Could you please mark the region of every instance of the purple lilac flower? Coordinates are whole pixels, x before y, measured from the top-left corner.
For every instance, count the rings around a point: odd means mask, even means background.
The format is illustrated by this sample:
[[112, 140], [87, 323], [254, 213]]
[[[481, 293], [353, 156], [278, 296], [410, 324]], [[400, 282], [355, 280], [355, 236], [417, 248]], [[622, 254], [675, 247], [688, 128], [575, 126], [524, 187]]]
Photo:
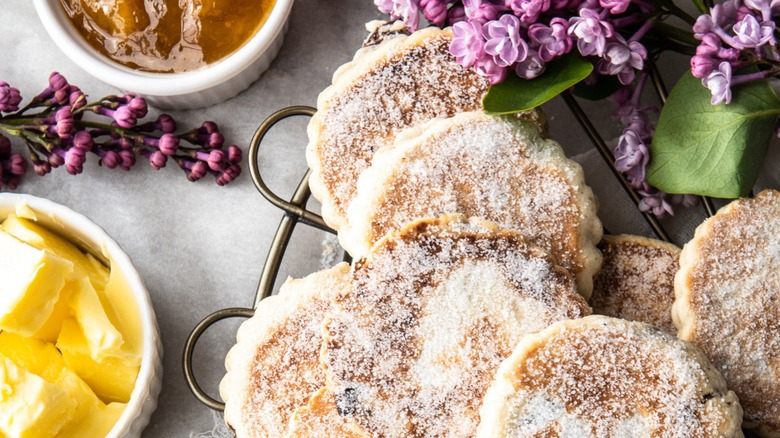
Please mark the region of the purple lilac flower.
[[748, 15], [735, 24], [733, 28], [735, 35], [734, 40], [739, 43], [742, 47], [749, 48], [755, 48], [760, 47], [768, 43], [774, 45], [775, 41], [774, 35], [775, 23], [772, 21], [765, 21], [760, 24], [753, 15]]
[[419, 26], [419, 0], [393, 0], [394, 5], [393, 14], [394, 16], [402, 19], [407, 27], [411, 31], [416, 31]]
[[628, 7], [632, 0], [599, 0], [600, 6], [604, 8], [609, 10], [609, 13], [613, 15], [617, 15], [622, 13], [626, 11]]
[[581, 54], [585, 56], [603, 56], [607, 41], [613, 34], [612, 26], [607, 22], [601, 20], [598, 12], [592, 9], [586, 8], [581, 8], [579, 17], [573, 17], [569, 19], [569, 27], [568, 34], [576, 39], [578, 48]]
[[520, 27], [520, 22], [517, 17], [509, 14], [505, 14], [498, 20], [491, 21], [483, 25], [482, 30], [483, 34], [487, 40], [484, 47], [485, 52], [493, 57], [494, 62], [500, 67], [508, 67], [517, 62], [521, 62], [527, 57], [528, 51], [528, 47], [525, 41], [521, 37], [519, 33]]
[[711, 91], [712, 96], [711, 103], [716, 105], [722, 102], [729, 104], [732, 96], [731, 91], [732, 68], [729, 62], [721, 62], [717, 70], [715, 70], [702, 80], [702, 84]]
[[722, 41], [719, 36], [713, 33], [707, 33], [702, 36], [700, 45], [696, 49], [696, 55], [708, 55], [731, 61], [736, 61], [739, 55], [739, 51], [733, 48], [722, 48]]
[[632, 83], [634, 79], [636, 70], [642, 70], [644, 65], [644, 61], [647, 57], [647, 52], [645, 48], [641, 43], [634, 41], [627, 43], [623, 37], [616, 33], [615, 38], [606, 45], [604, 56], [598, 63], [598, 71], [603, 74], [617, 76], [621, 83], [625, 85]]
[[772, 20], [773, 14], [777, 14], [780, 10], [780, 0], [744, 0], [744, 5], [760, 13], [762, 17], [762, 21], [768, 21]]
[[522, 78], [527, 79], [534, 79], [543, 73], [545, 69], [545, 64], [536, 51], [530, 50], [528, 55], [525, 60], [516, 64], [515, 69], [516, 74]]
[[638, 205], [640, 211], [645, 212], [651, 211], [656, 217], [663, 217], [667, 214], [674, 215], [673, 208], [666, 198], [667, 194], [658, 190], [648, 187], [644, 190], [639, 190], [638, 192], [643, 198]]
[[543, 62], [548, 62], [569, 52], [573, 45], [571, 38], [567, 35], [568, 22], [562, 18], [556, 17], [550, 21], [550, 26], [538, 23], [536, 23], [530, 26], [528, 31], [529, 39], [538, 45], [538, 51], [539, 57]]
[[696, 55], [691, 58], [691, 70], [694, 77], [701, 78], [707, 77], [711, 72], [717, 68], [720, 62], [724, 61], [736, 62], [738, 59], [739, 51], [733, 48], [723, 48], [721, 44], [721, 39], [715, 33], [707, 33], [702, 36], [701, 43], [696, 49]]
[[710, 14], [703, 14], [698, 17], [693, 27], [694, 35], [697, 39], [701, 39], [704, 34], [714, 32], [722, 37], [727, 34], [723, 29], [734, 24], [737, 19], [737, 4], [732, 0], [728, 0], [716, 5], [711, 9]]
[[690, 207], [696, 205], [699, 201], [699, 197], [695, 195], [687, 194], [676, 194], [672, 195], [670, 200], [672, 204], [681, 205], [685, 207]]
[[453, 24], [453, 40], [450, 46], [450, 52], [455, 58], [458, 63], [465, 68], [473, 67], [479, 58], [484, 54], [484, 41], [480, 23], [475, 20], [470, 20]]
[[448, 11], [447, 16], [447, 20], [450, 25], [467, 20], [467, 16], [463, 5], [458, 4], [451, 7]]
[[391, 14], [393, 11], [394, 4], [393, 0], [374, 0], [374, 4], [376, 5], [380, 12], [387, 14]]
[[550, 0], [507, 0], [507, 4], [518, 17], [525, 23], [534, 23], [538, 20], [540, 15], [550, 9]]
[[224, 170], [227, 164], [227, 155], [224, 151], [220, 150], [213, 150], [207, 155], [206, 161], [210, 169], [217, 171], [221, 171]]
[[490, 0], [464, 0], [463, 2], [466, 15], [469, 19], [484, 23], [488, 21], [499, 19], [500, 14], [508, 10], [504, 5], [503, 2], [497, 2]]
[[574, 7], [579, 4], [579, 0], [551, 0], [551, 9], [556, 10], [560, 10], [569, 8]]
[[640, 188], [645, 181], [646, 175], [646, 168], [649, 161], [649, 149], [638, 133], [631, 129], [626, 129], [621, 136], [617, 146], [613, 152], [615, 159], [615, 165], [618, 170], [624, 173], [628, 176], [631, 183], [635, 188]]
[[448, 0], [420, 0], [420, 8], [422, 9], [423, 15], [428, 21], [438, 26], [442, 26], [446, 21], [448, 17]]
[[487, 55], [479, 59], [478, 59], [474, 67], [475, 72], [479, 75], [488, 79], [491, 84], [496, 84], [501, 82], [505, 79], [508, 72], [508, 68], [499, 66], [494, 62], [493, 57]]
[[11, 112], [19, 110], [19, 103], [21, 102], [22, 98], [19, 90], [11, 86], [6, 82], [0, 80], [0, 112]]

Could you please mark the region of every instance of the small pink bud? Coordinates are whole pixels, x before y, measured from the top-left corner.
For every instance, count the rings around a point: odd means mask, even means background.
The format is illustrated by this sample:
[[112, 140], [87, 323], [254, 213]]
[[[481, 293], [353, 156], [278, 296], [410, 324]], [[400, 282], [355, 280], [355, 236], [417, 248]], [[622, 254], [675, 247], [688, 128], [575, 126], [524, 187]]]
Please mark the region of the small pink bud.
[[166, 133], [161, 136], [159, 140], [158, 147], [161, 152], [166, 155], [170, 156], [174, 155], [177, 151], [179, 147], [179, 138], [172, 134]]
[[55, 128], [57, 134], [60, 138], [69, 139], [75, 131], [75, 122], [73, 118], [73, 115], [69, 107], [66, 106], [59, 109], [55, 114], [56, 123]]
[[50, 86], [54, 91], [62, 89], [68, 86], [68, 82], [60, 73], [56, 72], [52, 72], [49, 78], [49, 82]]
[[68, 149], [65, 155], [65, 164], [67, 172], [74, 175], [82, 173], [83, 169], [83, 165], [86, 160], [85, 152], [78, 148], [75, 147]]
[[228, 160], [229, 162], [239, 164], [242, 160], [242, 150], [236, 146], [232, 145], [228, 147]]
[[118, 152], [121, 159], [120, 168], [124, 170], [130, 170], [136, 162], [136, 158], [135, 154], [131, 151], [126, 149], [124, 149]]
[[210, 134], [214, 132], [218, 132], [218, 127], [216, 123], [212, 121], [207, 121], [202, 124], [202, 125], [200, 129], [204, 131], [205, 133]]
[[12, 154], [9, 160], [9, 169], [12, 175], [24, 175], [27, 170], [28, 164], [24, 157], [20, 154]]
[[208, 156], [208, 164], [209, 168], [215, 171], [221, 171], [225, 168], [227, 155], [224, 151], [220, 150], [212, 150]]
[[110, 169], [114, 169], [120, 165], [122, 159], [119, 154], [113, 151], [108, 151], [102, 156], [101, 163], [102, 165]]
[[210, 148], [220, 148], [224, 143], [224, 137], [221, 133], [217, 132], [213, 132], [208, 135], [208, 140], [206, 146]]
[[130, 107], [126, 106], [121, 106], [114, 112], [113, 117], [119, 127], [127, 129], [134, 127], [137, 121], [136, 115]]
[[187, 175], [188, 180], [192, 181], [196, 181], [205, 177], [208, 171], [208, 167], [205, 162], [201, 161], [196, 161], [193, 165], [191, 169]]
[[167, 156], [160, 151], [156, 151], [151, 153], [148, 158], [151, 165], [156, 171], [164, 167], [167, 163]]
[[157, 120], [157, 128], [164, 133], [173, 133], [176, 129], [176, 123], [174, 119], [170, 115], [166, 114], [161, 114]]
[[92, 150], [94, 142], [91, 135], [86, 131], [79, 131], [74, 135], [73, 142], [74, 146], [86, 152]]
[[148, 112], [147, 102], [141, 97], [132, 97], [129, 102], [127, 106], [134, 112], [137, 118], [142, 118], [146, 116]]

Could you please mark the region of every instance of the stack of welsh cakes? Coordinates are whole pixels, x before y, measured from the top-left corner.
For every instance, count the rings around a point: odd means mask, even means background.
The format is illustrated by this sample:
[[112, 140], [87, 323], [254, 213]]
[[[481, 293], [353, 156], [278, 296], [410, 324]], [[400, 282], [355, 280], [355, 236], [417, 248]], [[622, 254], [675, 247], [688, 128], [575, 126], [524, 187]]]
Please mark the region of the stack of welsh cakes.
[[[489, 85], [472, 71], [461, 68], [449, 53], [452, 31], [429, 28], [408, 35], [395, 25], [375, 26], [366, 46], [334, 74], [333, 85], [320, 94], [317, 113], [310, 123], [307, 154], [313, 195], [322, 202], [323, 216], [354, 260], [297, 280], [289, 279], [277, 294], [260, 303], [253, 318], [244, 323], [226, 361], [228, 372], [220, 387], [227, 424], [241, 437], [487, 437], [544, 436], [597, 437], [672, 436], [689, 437], [742, 436], [743, 398], [746, 424], [767, 436], [780, 432], [780, 395], [776, 321], [764, 321], [756, 306], [780, 302], [780, 274], [761, 280], [729, 279], [773, 290], [760, 300], [729, 285], [726, 292], [700, 279], [703, 260], [713, 257], [722, 273], [725, 256], [701, 242], [726, 231], [701, 231], [680, 259], [677, 247], [637, 236], [603, 236], [595, 200], [579, 165], [566, 158], [559, 144], [546, 138], [543, 118], [538, 111], [501, 117], [482, 114], [481, 101]], [[752, 241], [760, 248], [751, 263], [752, 275], [763, 275], [756, 265], [767, 258], [777, 272], [776, 245], [760, 243], [780, 235], [764, 225]], [[750, 346], [720, 348], [730, 335], [747, 343], [752, 329], [762, 332]], [[780, 210], [780, 196], [772, 192], [762, 214], [771, 216], [771, 204]], [[717, 330], [710, 319], [742, 318]], [[723, 308], [712, 310], [714, 296]], [[745, 227], [744, 218], [730, 223]]]

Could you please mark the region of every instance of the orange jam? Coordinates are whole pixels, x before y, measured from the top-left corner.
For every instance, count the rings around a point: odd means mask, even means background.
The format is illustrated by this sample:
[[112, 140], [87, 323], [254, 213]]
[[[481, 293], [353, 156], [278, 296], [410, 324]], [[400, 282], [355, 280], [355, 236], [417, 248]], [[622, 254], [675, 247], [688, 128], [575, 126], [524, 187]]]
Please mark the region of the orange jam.
[[276, 0], [59, 0], [74, 26], [90, 45], [104, 55], [121, 64], [137, 70], [168, 73], [192, 71], [221, 60], [240, 48], [261, 28]]

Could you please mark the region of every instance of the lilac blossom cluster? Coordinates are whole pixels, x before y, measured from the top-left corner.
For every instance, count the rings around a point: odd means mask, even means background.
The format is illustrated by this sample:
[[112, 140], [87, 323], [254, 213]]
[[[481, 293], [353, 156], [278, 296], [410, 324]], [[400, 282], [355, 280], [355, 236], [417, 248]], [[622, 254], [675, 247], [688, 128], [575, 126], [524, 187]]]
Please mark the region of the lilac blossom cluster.
[[[712, 104], [729, 103], [732, 96], [731, 87], [749, 81], [766, 78], [780, 72], [780, 54], [775, 36], [776, 25], [774, 20], [780, 15], [780, 0], [727, 0], [711, 8], [710, 13], [699, 16], [693, 27], [694, 37], [700, 42], [691, 61], [691, 69], [693, 76], [702, 79], [703, 85], [709, 89], [712, 95]], [[766, 67], [758, 72], [739, 75], [733, 75], [733, 71], [751, 65]]]
[[[147, 159], [154, 169], [160, 169], [172, 160], [183, 170], [190, 181], [196, 181], [210, 174], [214, 176], [217, 184], [224, 185], [234, 180], [241, 172], [242, 150], [235, 145], [225, 146], [225, 139], [214, 122], [207, 121], [197, 128], [178, 134], [175, 120], [169, 114], [161, 114], [154, 121], [140, 122], [149, 112], [144, 98], [131, 95], [105, 97], [95, 102], [89, 103], [85, 94], [76, 86], [70, 84], [59, 72], [50, 74], [48, 87], [20, 109], [22, 98], [19, 90], [4, 82], [0, 82], [0, 132], [21, 138], [26, 146], [34, 172], [42, 176], [51, 172], [53, 168], [64, 166], [67, 172], [74, 175], [80, 174], [89, 154], [97, 155], [100, 166], [131, 170], [139, 156]], [[0, 188], [15, 189], [28, 169], [28, 161], [20, 153], [12, 153], [10, 139], [0, 133]]]
[[646, 180], [646, 169], [651, 157], [649, 147], [655, 130], [650, 120], [650, 114], [659, 111], [654, 106], [640, 106], [640, 97], [647, 79], [647, 73], [642, 73], [634, 86], [630, 85], [622, 88], [612, 96], [617, 106], [616, 117], [624, 127], [623, 131], [613, 152], [616, 168], [625, 175], [626, 179], [642, 198], [639, 204], [639, 209], [644, 212], [651, 212], [658, 217], [674, 214], [673, 205], [680, 204], [687, 207], [695, 204], [699, 198], [689, 195], [669, 195], [649, 185]]
[[[380, 10], [390, 14], [393, 19], [403, 19], [408, 27], [414, 31], [419, 25], [420, 14], [434, 25], [452, 24], [454, 36], [450, 51], [459, 63], [467, 68], [471, 68], [494, 84], [503, 81], [508, 73], [513, 71], [522, 78], [533, 79], [543, 73], [547, 64], [576, 49], [583, 56], [592, 57], [599, 74], [617, 76], [621, 83], [628, 84], [634, 80], [635, 72], [643, 69], [648, 52], [639, 40], [652, 26], [652, 20], [641, 22], [639, 17], [649, 14], [656, 7], [653, 2], [645, 0], [468, 0], [458, 1], [436, 0], [374, 0]], [[627, 27], [635, 29], [629, 37], [622, 35]], [[632, 4], [636, 6], [633, 12], [628, 11]]]

